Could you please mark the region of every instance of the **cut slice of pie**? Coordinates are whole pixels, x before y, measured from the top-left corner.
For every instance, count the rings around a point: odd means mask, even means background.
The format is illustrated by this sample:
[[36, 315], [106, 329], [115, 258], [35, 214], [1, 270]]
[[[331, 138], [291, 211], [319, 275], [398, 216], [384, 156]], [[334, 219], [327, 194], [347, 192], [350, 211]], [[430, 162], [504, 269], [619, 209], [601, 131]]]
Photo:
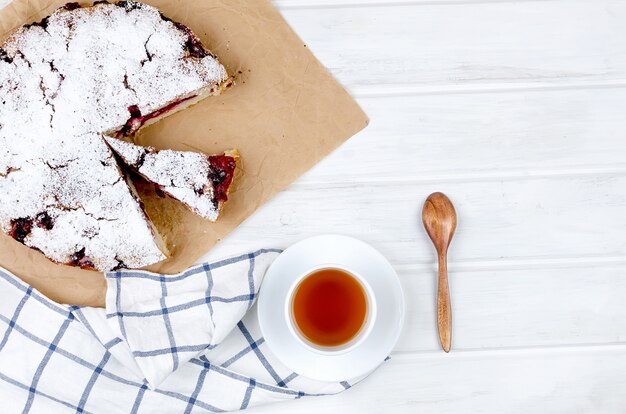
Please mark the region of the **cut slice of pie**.
[[230, 187], [232, 183], [239, 154], [236, 150], [228, 151], [221, 155], [207, 155], [197, 152], [166, 150], [157, 150], [153, 147], [144, 147], [112, 137], [104, 137], [111, 148], [125, 164], [148, 181], [155, 184], [160, 191], [181, 202], [196, 214], [211, 221], [216, 221], [223, 206], [227, 200]]

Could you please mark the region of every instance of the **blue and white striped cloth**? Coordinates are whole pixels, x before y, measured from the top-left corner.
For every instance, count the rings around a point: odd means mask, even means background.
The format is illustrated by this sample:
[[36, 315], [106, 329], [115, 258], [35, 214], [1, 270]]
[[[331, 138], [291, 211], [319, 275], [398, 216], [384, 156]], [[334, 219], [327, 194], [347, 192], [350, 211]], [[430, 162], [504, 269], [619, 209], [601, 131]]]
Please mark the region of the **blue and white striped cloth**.
[[220, 261], [196, 266], [181, 274], [170, 276], [138, 271], [106, 273], [107, 288], [106, 309], [68, 306], [55, 303], [6, 271], [0, 269], [0, 400], [2, 413], [191, 413], [232, 411], [275, 401], [295, 399], [308, 395], [338, 393], [350, 387], [350, 383], [326, 383], [299, 376], [281, 364], [269, 351], [259, 330], [254, 303], [265, 271], [281, 251], [266, 249]]

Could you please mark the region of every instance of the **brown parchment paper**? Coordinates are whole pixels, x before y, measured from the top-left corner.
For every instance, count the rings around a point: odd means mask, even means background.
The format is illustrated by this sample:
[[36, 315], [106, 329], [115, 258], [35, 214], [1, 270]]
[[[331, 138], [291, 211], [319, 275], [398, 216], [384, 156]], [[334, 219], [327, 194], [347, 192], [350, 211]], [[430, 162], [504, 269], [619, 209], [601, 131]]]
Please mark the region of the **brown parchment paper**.
[[[215, 154], [234, 147], [240, 150], [242, 159], [235, 183], [222, 215], [217, 223], [211, 223], [198, 217], [173, 200], [158, 198], [149, 185], [138, 185], [148, 213], [166, 239], [173, 257], [148, 269], [166, 273], [176, 273], [187, 268], [258, 208], [346, 140], [367, 125], [368, 118], [343, 88], [316, 59], [268, 0], [145, 0], [149, 4], [156, 6], [167, 16], [190, 27], [219, 58], [236, 80], [236, 85], [221, 96], [209, 98], [142, 131], [136, 142], [162, 149], [189, 150]], [[5, 235], [0, 235], [0, 265], [17, 275], [55, 301], [78, 305], [103, 306], [106, 287], [102, 274], [51, 263], [43, 255], [20, 244]], [[23, 24], [38, 21], [66, 2], [62, 0], [15, 0], [0, 12], [0, 36], [3, 40], [13, 30]]]

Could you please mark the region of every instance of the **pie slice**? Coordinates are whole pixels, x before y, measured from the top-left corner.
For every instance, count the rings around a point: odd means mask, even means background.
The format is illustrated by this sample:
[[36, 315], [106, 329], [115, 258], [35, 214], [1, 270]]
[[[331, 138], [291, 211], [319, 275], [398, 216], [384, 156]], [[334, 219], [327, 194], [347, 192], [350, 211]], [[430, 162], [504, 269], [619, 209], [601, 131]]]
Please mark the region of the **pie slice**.
[[221, 155], [207, 155], [196, 152], [165, 150], [158, 151], [153, 147], [144, 147], [112, 137], [104, 137], [111, 148], [125, 164], [148, 181], [155, 184], [159, 190], [182, 203], [195, 213], [211, 221], [216, 221], [221, 210], [228, 197], [228, 193], [233, 180], [239, 153], [235, 150], [228, 151]]
[[[217, 95], [232, 84], [225, 69], [214, 55], [205, 48], [190, 29], [165, 17], [155, 7], [132, 1], [113, 3], [98, 1], [92, 7], [69, 3], [41, 21], [23, 26], [10, 35], [0, 49], [0, 226], [4, 233], [56, 262], [102, 271], [124, 268], [140, 268], [165, 259], [169, 252], [146, 213], [130, 182], [126, 179], [103, 135], [130, 137], [139, 129], [211, 95]], [[204, 208], [192, 203], [199, 200], [182, 193], [184, 186], [172, 188], [170, 193], [214, 220], [225, 198], [230, 178], [225, 177], [221, 183], [209, 188], [213, 192], [206, 200], [217, 204]], [[230, 158], [218, 158], [213, 163], [224, 162], [221, 171], [230, 171]]]

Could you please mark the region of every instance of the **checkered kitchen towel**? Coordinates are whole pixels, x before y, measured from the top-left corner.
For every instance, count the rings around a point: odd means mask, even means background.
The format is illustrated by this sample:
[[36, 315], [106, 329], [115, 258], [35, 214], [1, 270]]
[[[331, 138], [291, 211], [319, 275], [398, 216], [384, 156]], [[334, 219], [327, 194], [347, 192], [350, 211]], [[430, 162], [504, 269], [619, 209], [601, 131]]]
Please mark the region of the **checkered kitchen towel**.
[[337, 393], [350, 387], [350, 383], [326, 383], [299, 376], [281, 364], [270, 352], [261, 336], [253, 304], [266, 269], [281, 251], [275, 250], [260, 251], [194, 267], [179, 275], [169, 276], [137, 271], [126, 271], [105, 274], [108, 286], [105, 309], [67, 306], [54, 303], [9, 273], [0, 269], [0, 410], [3, 414], [18, 413], [188, 413], [232, 411], [274, 401], [296, 399], [306, 395]]

